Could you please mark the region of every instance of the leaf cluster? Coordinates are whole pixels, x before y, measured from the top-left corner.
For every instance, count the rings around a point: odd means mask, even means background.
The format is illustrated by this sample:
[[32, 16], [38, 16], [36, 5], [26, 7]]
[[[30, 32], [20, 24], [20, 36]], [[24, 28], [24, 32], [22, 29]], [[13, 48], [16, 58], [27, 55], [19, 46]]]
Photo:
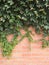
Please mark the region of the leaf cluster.
[[[20, 33], [20, 28], [24, 28], [23, 29], [27, 28], [31, 26], [35, 28], [36, 32], [40, 33], [42, 31], [44, 35], [49, 35], [49, 0], [0, 0], [0, 41], [4, 43], [2, 44], [3, 50], [3, 55], [6, 55], [11, 52], [11, 51], [13, 47], [11, 44], [9, 44], [6, 38], [6, 35], [9, 34], [16, 34], [16, 38]], [[28, 33], [27, 35], [28, 39], [30, 40], [31, 37], [28, 37]]]

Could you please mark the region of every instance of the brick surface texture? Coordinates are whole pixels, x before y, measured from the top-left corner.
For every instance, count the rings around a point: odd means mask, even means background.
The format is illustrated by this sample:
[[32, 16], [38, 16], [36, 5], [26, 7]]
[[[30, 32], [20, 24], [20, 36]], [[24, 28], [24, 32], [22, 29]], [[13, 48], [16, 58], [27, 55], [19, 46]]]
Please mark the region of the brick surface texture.
[[[17, 45], [16, 45], [12, 52], [12, 54], [9, 59], [6, 58], [2, 56], [1, 52], [1, 48], [0, 51], [0, 65], [49, 65], [49, 48], [48, 47], [43, 49], [42, 48], [41, 46], [42, 42], [41, 41], [36, 43], [30, 43], [27, 38], [25, 38]], [[32, 36], [34, 40], [38, 40], [38, 39], [42, 38], [42, 35], [39, 35], [35, 33], [33, 29], [28, 29], [32, 31], [32, 33], [36, 34], [33, 36]], [[21, 32], [23, 35], [25, 33], [22, 29]], [[9, 36], [9, 38], [10, 38], [10, 37]]]

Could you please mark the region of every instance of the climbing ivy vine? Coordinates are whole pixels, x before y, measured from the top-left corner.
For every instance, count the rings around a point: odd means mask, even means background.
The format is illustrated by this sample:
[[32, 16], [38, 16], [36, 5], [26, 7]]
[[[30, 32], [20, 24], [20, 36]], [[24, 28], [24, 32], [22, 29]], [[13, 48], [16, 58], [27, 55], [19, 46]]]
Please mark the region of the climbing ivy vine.
[[[3, 49], [3, 54], [4, 56], [8, 56], [11, 52], [14, 47], [18, 42], [17, 38], [16, 40], [17, 36], [19, 36], [21, 34], [20, 31], [21, 28], [25, 30], [25, 28], [29, 29], [27, 28], [31, 26], [34, 27], [37, 33], [40, 33], [42, 31], [43, 32], [43, 36], [45, 36], [49, 35], [49, 0], [0, 0], [0, 38], [1, 46]], [[11, 42], [8, 42], [6, 38], [6, 36], [9, 34], [14, 34], [14, 37]], [[31, 38], [29, 34], [28, 33], [29, 37], [28, 39], [30, 40], [30, 38]], [[23, 35], [22, 39], [24, 37]], [[15, 44], [10, 44], [13, 43]], [[15, 41], [17, 42], [14, 42]]]

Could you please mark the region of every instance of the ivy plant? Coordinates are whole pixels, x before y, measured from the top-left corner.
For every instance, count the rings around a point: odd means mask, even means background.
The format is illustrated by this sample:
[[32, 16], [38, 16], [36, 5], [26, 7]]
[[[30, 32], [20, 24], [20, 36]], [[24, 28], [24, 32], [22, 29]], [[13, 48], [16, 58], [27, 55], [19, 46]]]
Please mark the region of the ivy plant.
[[[21, 28], [25, 30], [25, 28], [29, 29], [27, 28], [31, 26], [34, 27], [37, 33], [41, 33], [41, 30], [43, 32], [43, 36], [45, 36], [49, 35], [49, 0], [0, 0], [0, 38], [1, 46], [3, 51], [3, 55], [6, 56], [10, 55], [11, 52], [14, 47], [18, 42], [17, 37], [21, 34], [20, 31]], [[11, 42], [8, 42], [6, 36], [9, 34], [14, 34], [14, 37]], [[30, 36], [30, 35], [29, 31], [26, 35], [30, 41], [32, 38]], [[21, 37], [23, 38], [26, 36]], [[15, 44], [10, 44], [13, 43]], [[29, 38], [28, 36], [29, 34]]]

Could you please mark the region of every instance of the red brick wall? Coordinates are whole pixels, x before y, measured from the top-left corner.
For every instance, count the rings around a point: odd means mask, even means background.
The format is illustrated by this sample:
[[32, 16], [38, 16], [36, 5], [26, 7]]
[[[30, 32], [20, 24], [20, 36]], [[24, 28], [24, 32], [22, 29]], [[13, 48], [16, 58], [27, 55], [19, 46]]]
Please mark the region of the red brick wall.
[[[24, 38], [18, 45], [17, 44], [13, 50], [12, 54], [9, 59], [4, 58], [1, 54], [1, 49], [0, 52], [0, 65], [49, 65], [49, 48], [42, 49], [41, 45], [42, 43], [43, 42], [31, 43], [29, 42], [27, 38]], [[34, 40], [38, 40], [38, 39], [42, 38], [42, 35], [38, 35], [33, 31], [35, 30], [31, 29], [32, 31], [35, 35], [36, 36], [32, 36]], [[24, 31], [22, 30], [21, 31], [24, 35]], [[30, 48], [31, 48], [31, 49], [30, 50]]]

